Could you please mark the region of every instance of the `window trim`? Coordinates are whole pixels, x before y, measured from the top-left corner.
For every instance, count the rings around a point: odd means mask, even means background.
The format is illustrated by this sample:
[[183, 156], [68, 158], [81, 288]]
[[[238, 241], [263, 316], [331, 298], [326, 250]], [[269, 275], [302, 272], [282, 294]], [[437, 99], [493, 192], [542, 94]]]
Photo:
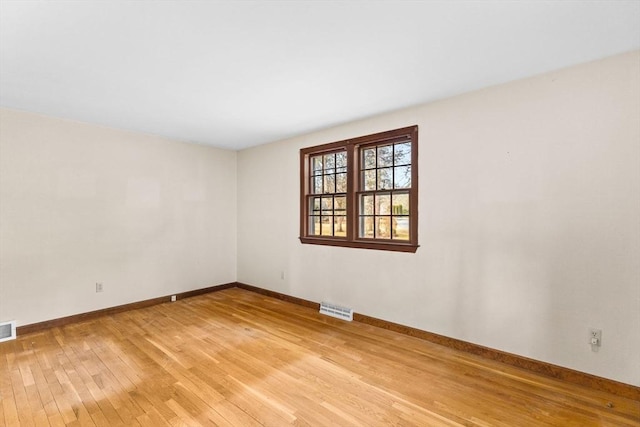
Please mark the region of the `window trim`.
[[[383, 250], [415, 253], [419, 246], [418, 239], [418, 125], [407, 127], [340, 141], [300, 149], [300, 233], [299, 238], [301, 243], [333, 246]], [[361, 159], [359, 154], [362, 147], [380, 145], [393, 142], [408, 137], [411, 141], [411, 186], [409, 190], [410, 198], [409, 214], [410, 232], [408, 241], [362, 238], [357, 235], [359, 215], [358, 208], [358, 193], [364, 191], [359, 188], [359, 175], [361, 171]], [[307, 199], [310, 194], [309, 184], [310, 180], [309, 157], [337, 151], [344, 148], [347, 153], [347, 206], [346, 210], [347, 220], [347, 237], [325, 236], [308, 236], [309, 216]]]

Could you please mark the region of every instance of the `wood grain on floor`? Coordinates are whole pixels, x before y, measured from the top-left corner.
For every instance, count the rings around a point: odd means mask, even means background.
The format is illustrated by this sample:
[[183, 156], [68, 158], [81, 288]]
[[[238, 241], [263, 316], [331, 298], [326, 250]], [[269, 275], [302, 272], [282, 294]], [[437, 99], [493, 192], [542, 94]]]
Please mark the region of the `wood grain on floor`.
[[559, 381], [429, 342], [357, 322], [350, 323], [320, 315], [315, 310], [236, 288], [113, 315], [25, 335], [0, 345], [0, 426], [8, 426], [243, 426], [539, 426], [640, 426], [640, 402]]

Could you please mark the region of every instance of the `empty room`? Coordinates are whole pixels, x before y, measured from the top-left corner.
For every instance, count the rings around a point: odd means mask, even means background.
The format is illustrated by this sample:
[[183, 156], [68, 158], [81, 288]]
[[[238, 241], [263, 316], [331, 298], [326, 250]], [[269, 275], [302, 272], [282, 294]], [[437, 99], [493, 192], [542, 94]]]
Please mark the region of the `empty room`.
[[640, 426], [640, 1], [248, 1], [0, 0], [0, 426]]

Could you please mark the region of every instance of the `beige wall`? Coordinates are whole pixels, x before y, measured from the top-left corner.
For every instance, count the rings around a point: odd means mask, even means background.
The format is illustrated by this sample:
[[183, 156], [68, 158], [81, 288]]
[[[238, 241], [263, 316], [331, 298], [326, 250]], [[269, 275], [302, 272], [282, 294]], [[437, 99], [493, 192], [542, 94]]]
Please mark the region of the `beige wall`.
[[[236, 153], [198, 145], [170, 141], [156, 137], [127, 132], [27, 113], [1, 109], [0, 114], [0, 321], [17, 320], [18, 326], [156, 297], [236, 281]], [[103, 282], [103, 293], [95, 293], [95, 282]]]
[[[238, 155], [238, 281], [315, 301], [327, 301], [353, 307], [357, 312], [640, 386], [640, 150], [640, 56], [638, 51], [588, 64], [345, 125], [293, 139], [241, 151]], [[298, 243], [299, 211], [299, 148], [416, 124], [420, 127], [420, 248], [413, 254], [306, 245]], [[592, 352], [588, 343], [588, 327], [603, 329], [603, 345], [599, 352]]]

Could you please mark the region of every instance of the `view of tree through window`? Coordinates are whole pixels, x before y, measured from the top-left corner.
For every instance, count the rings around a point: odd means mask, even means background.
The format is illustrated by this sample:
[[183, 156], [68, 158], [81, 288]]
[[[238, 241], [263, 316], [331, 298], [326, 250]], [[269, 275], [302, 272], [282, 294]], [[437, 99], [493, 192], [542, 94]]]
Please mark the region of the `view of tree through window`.
[[413, 252], [417, 249], [417, 126], [357, 138], [308, 148], [301, 150], [301, 242], [306, 243]]

